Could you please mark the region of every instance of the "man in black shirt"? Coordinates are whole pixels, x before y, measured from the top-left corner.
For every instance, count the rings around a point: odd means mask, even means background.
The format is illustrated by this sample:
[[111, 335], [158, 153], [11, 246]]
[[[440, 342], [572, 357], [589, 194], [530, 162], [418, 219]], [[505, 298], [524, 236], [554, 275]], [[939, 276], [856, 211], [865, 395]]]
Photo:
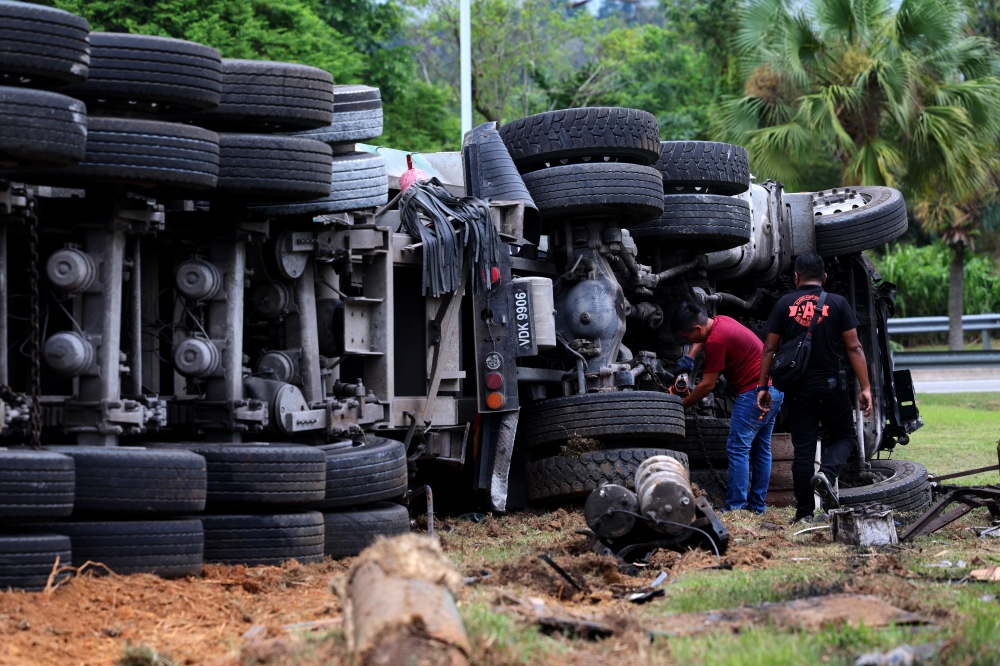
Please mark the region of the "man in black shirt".
[[[831, 483], [837, 479], [857, 441], [853, 407], [848, 389], [847, 359], [861, 387], [859, 401], [866, 417], [872, 413], [872, 400], [865, 356], [856, 331], [859, 321], [845, 298], [829, 292], [813, 332], [811, 352], [805, 377], [786, 396], [785, 403], [789, 420], [794, 450], [792, 470], [794, 492], [796, 499], [796, 520], [811, 518], [814, 510], [813, 491], [820, 493], [825, 509], [838, 508], [839, 504]], [[824, 259], [816, 254], [808, 253], [798, 257], [795, 263], [795, 291], [780, 298], [771, 313], [765, 326], [768, 333], [761, 359], [761, 371], [758, 387], [766, 387], [772, 361], [782, 339], [790, 341], [807, 330], [813, 317], [826, 279]], [[826, 432], [822, 446], [821, 472], [813, 474], [816, 445], [820, 422]], [[766, 390], [758, 390], [758, 406], [764, 411], [771, 409], [770, 393]]]

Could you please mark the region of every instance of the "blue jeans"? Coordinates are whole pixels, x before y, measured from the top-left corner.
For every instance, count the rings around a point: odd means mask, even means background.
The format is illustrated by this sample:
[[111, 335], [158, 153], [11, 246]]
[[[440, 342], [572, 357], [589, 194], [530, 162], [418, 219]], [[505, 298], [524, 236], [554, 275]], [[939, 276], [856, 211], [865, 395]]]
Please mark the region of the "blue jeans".
[[772, 409], [764, 416], [757, 406], [757, 393], [753, 390], [742, 393], [736, 399], [731, 419], [731, 426], [727, 443], [728, 467], [728, 486], [724, 510], [746, 509], [762, 513], [766, 509], [765, 500], [768, 489], [772, 463], [770, 442], [776, 418], [782, 403], [784, 394], [771, 386]]

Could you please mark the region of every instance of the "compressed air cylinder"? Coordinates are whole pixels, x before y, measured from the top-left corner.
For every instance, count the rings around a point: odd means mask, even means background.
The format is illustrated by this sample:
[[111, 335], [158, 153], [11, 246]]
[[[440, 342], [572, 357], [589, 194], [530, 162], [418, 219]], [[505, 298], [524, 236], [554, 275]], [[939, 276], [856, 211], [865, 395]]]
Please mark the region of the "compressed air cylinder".
[[681, 462], [672, 457], [660, 455], [649, 458], [642, 462], [637, 470], [635, 477], [636, 494], [638, 498], [640, 514], [654, 520], [657, 529], [672, 534], [679, 532], [692, 522], [695, 516], [694, 498], [687, 471]]

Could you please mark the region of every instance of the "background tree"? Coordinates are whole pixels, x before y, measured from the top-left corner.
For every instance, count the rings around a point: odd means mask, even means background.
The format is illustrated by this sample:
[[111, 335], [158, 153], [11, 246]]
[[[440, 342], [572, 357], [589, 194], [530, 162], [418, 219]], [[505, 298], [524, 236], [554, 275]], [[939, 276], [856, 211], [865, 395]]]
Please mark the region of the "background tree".
[[[968, 36], [962, 28], [962, 7], [954, 0], [903, 0], [896, 9], [886, 0], [812, 0], [805, 9], [794, 14], [782, 0], [755, 0], [745, 9], [735, 43], [748, 76], [743, 96], [726, 100], [719, 125], [720, 134], [747, 146], [758, 174], [783, 178], [794, 186], [803, 161], [814, 155], [828, 155], [840, 164], [843, 184], [887, 185], [904, 189], [927, 228], [943, 234], [954, 250], [956, 267], [962, 266], [975, 214], [992, 195], [1000, 121], [1000, 83], [994, 43], [984, 37]], [[954, 269], [949, 306], [951, 344], [961, 349], [962, 271]]]

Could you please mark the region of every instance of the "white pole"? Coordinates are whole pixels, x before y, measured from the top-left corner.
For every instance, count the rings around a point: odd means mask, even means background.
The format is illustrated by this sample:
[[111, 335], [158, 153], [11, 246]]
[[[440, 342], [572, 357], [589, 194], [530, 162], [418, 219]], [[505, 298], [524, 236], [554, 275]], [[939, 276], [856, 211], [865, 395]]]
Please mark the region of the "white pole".
[[463, 136], [472, 129], [472, 74], [471, 51], [471, 13], [470, 0], [459, 0], [460, 4], [460, 79], [461, 111], [461, 124]]

